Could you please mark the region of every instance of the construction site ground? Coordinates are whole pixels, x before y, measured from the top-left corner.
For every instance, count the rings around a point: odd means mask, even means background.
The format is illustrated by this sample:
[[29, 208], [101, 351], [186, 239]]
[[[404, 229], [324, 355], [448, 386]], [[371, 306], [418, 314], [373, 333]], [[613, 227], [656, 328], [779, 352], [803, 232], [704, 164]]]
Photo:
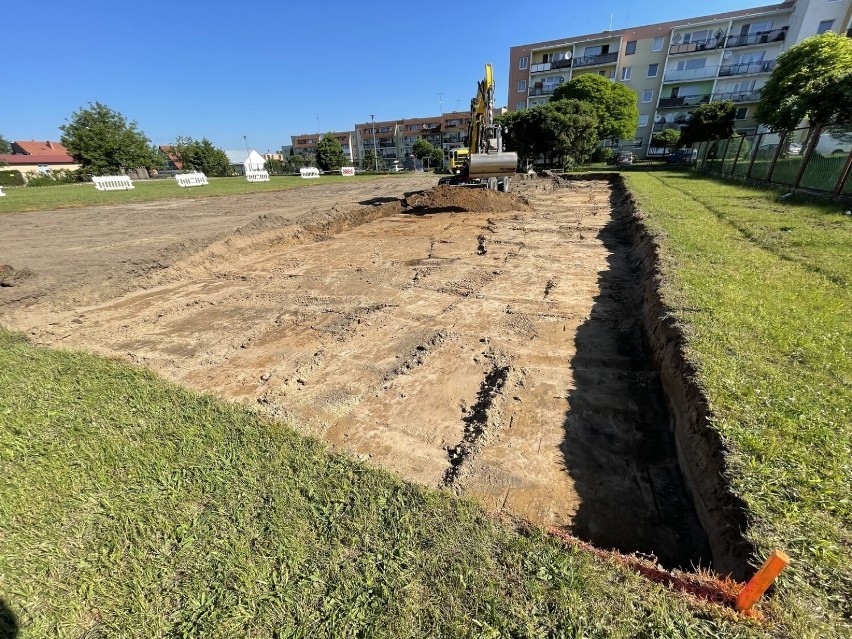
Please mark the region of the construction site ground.
[[471, 496], [495, 511], [562, 528], [601, 547], [655, 554], [665, 565], [682, 566], [708, 561], [709, 547], [682, 484], [658, 379], [643, 352], [640, 315], [642, 281], [616, 191], [604, 180], [564, 182], [543, 178], [514, 181], [512, 193], [435, 186], [436, 176], [414, 176], [251, 195], [5, 215], [0, 218], [0, 324], [26, 333], [36, 345], [81, 349], [133, 361], [183, 385], [252, 406], [346, 452], [419, 483]]

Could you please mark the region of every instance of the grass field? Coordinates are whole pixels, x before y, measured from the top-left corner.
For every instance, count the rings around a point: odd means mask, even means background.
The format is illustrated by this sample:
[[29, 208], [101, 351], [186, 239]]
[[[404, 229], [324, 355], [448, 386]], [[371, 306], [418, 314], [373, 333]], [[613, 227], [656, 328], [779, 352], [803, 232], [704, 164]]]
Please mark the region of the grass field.
[[41, 187], [4, 187], [5, 197], [0, 197], [0, 213], [48, 210], [105, 204], [149, 201], [167, 198], [196, 198], [273, 191], [357, 180], [369, 180], [387, 177], [383, 175], [363, 175], [348, 177], [337, 175], [325, 175], [317, 179], [304, 179], [294, 176], [271, 176], [269, 182], [250, 183], [242, 177], [222, 178], [209, 178], [209, 186], [180, 188], [173, 179], [142, 180], [134, 182], [134, 189], [126, 191], [98, 191], [92, 183], [86, 183]]
[[689, 356], [699, 369], [699, 380], [709, 399], [717, 428], [729, 446], [733, 488], [751, 508], [748, 535], [764, 555], [776, 546], [789, 552], [794, 562], [781, 581], [780, 599], [800, 625], [795, 636], [852, 636], [852, 379], [852, 220], [838, 205], [820, 205], [794, 198], [780, 200], [777, 193], [709, 179], [687, 172], [630, 173], [625, 178], [662, 245], [666, 261], [665, 298], [687, 331]]
[[18, 618], [20, 637], [656, 637], [766, 637], [769, 630], [753, 622], [731, 621], [707, 608], [697, 607], [632, 573], [534, 532], [519, 533], [490, 519], [476, 506], [443, 493], [421, 489], [327, 452], [318, 444], [295, 435], [284, 425], [261, 420], [247, 410], [177, 388], [144, 371], [82, 354], [34, 349], [15, 336], [0, 331], [0, 529], [0, 599]]

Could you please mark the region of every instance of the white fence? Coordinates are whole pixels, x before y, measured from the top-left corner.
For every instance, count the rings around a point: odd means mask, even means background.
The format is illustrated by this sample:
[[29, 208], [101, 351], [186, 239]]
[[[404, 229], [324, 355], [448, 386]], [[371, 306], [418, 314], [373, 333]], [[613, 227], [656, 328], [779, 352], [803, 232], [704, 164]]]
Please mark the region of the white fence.
[[269, 173], [265, 170], [247, 170], [245, 175], [248, 182], [266, 182], [270, 181]]
[[208, 180], [205, 174], [201, 172], [192, 172], [194, 173], [177, 174], [174, 176], [179, 187], [188, 187], [208, 185]]
[[97, 190], [101, 191], [118, 190], [126, 190], [133, 189], [134, 187], [129, 177], [125, 175], [126, 176], [95, 176], [91, 179], [95, 185]]
[[319, 170], [314, 167], [304, 167], [300, 169], [300, 174], [303, 179], [318, 178], [320, 177]]
[[341, 167], [341, 175], [344, 176], [354, 176], [355, 174], [355, 167]]

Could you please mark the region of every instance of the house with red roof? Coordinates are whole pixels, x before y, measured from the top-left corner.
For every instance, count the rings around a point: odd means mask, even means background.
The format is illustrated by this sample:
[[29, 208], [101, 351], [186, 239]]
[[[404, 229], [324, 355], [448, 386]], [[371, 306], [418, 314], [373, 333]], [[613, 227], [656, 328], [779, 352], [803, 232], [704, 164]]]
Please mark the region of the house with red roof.
[[8, 154], [0, 154], [0, 165], [4, 165], [0, 170], [20, 170], [25, 177], [27, 173], [48, 174], [57, 170], [76, 170], [81, 166], [73, 159], [63, 145], [58, 142], [48, 141], [14, 141], [10, 143], [14, 153]]

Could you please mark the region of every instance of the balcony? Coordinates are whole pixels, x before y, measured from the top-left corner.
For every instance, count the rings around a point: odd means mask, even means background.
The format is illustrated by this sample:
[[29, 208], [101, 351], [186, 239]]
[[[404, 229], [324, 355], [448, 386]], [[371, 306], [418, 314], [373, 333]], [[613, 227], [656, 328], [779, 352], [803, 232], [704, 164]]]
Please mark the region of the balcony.
[[528, 93], [530, 97], [549, 95], [552, 95], [557, 87], [561, 85], [557, 84], [548, 84], [540, 87], [530, 87]]
[[752, 91], [748, 92], [736, 92], [714, 93], [711, 97], [712, 101], [731, 101], [736, 103], [745, 102], [756, 102], [760, 101], [761, 96], [759, 91]]
[[542, 63], [532, 64], [530, 67], [530, 73], [539, 73], [546, 72], [551, 70], [551, 62], [544, 62]]
[[698, 40], [687, 43], [670, 44], [669, 55], [677, 55], [711, 50], [723, 47], [725, 43], [724, 38], [710, 38], [712, 39]]
[[784, 41], [789, 27], [786, 26], [779, 29], [768, 31], [758, 32], [751, 34], [728, 36], [725, 46], [729, 48]]
[[592, 66], [610, 64], [616, 62], [618, 58], [618, 52], [613, 52], [592, 56], [586, 56], [576, 57], [571, 60], [571, 66], [575, 68]]
[[661, 98], [659, 101], [658, 108], [663, 108], [690, 107], [709, 102], [711, 98], [710, 94], [698, 94], [696, 95], [691, 95], [667, 98]]
[[708, 66], [692, 69], [671, 69], [666, 71], [664, 78], [664, 82], [681, 81], [688, 81], [712, 78], [716, 76], [719, 66]]
[[736, 76], [749, 74], [764, 73], [772, 72], [776, 65], [776, 60], [766, 60], [758, 62], [743, 63], [728, 65], [723, 65], [719, 67], [719, 77]]

